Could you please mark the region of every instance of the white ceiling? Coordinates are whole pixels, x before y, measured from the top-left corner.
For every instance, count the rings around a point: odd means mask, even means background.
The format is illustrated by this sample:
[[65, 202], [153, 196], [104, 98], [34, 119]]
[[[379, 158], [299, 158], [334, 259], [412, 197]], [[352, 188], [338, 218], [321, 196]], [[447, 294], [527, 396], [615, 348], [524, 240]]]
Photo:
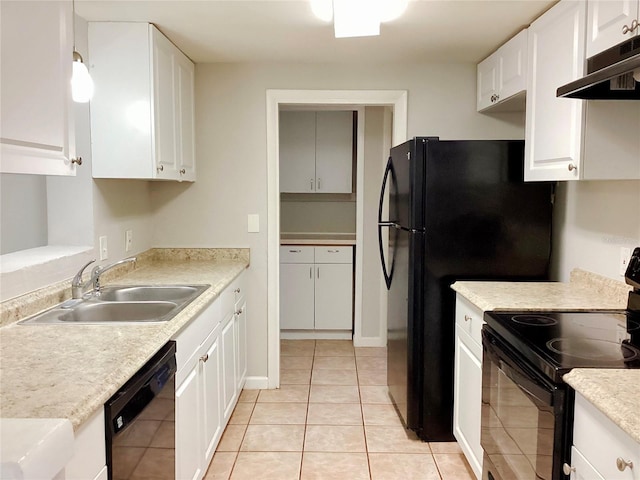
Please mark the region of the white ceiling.
[[108, 0], [76, 0], [76, 13], [89, 21], [141, 21], [153, 23], [196, 63], [223, 62], [405, 62], [479, 62], [558, 0], [411, 0], [405, 13], [400, 19], [381, 25], [381, 35], [377, 37], [334, 39], [332, 24], [314, 18], [307, 0]]

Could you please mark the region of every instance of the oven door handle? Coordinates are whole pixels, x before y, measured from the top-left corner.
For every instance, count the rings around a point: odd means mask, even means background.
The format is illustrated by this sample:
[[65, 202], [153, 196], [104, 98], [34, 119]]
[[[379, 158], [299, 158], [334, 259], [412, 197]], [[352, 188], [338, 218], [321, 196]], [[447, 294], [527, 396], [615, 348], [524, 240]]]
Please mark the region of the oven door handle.
[[549, 407], [553, 406], [553, 394], [545, 388], [540, 386], [525, 375], [508, 364], [502, 359], [499, 360], [498, 368], [510, 379], [514, 382], [516, 386], [524, 392], [528, 396], [536, 400], [539, 407]]

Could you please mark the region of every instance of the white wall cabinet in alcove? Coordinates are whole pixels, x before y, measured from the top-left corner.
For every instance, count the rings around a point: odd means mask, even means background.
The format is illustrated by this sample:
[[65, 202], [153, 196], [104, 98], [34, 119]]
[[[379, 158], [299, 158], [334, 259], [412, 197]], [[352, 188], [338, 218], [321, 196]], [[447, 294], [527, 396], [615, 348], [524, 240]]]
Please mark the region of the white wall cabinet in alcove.
[[353, 146], [353, 111], [281, 111], [279, 115], [280, 123], [280, 191], [284, 193], [352, 193]]

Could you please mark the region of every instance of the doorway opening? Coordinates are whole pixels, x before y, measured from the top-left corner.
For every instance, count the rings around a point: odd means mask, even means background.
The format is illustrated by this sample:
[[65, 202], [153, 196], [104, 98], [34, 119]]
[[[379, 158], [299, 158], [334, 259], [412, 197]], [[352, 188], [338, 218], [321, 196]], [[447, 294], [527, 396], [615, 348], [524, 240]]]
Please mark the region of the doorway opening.
[[[355, 346], [384, 346], [386, 342], [386, 322], [379, 322], [374, 333], [363, 331], [363, 275], [364, 259], [363, 255], [365, 218], [365, 167], [364, 163], [365, 141], [365, 117], [367, 107], [386, 107], [381, 110], [383, 121], [386, 112], [390, 136], [383, 149], [402, 142], [407, 138], [407, 91], [400, 91], [267, 90], [267, 125], [268, 239], [268, 388], [278, 388], [280, 381], [280, 251], [280, 177], [279, 112], [284, 108], [351, 110], [359, 112], [357, 139], [356, 178], [355, 187], [356, 195], [355, 270], [354, 320], [353, 339]], [[386, 302], [378, 295], [376, 309], [380, 312], [386, 311]], [[386, 160], [385, 155], [380, 155], [377, 167], [382, 171]]]

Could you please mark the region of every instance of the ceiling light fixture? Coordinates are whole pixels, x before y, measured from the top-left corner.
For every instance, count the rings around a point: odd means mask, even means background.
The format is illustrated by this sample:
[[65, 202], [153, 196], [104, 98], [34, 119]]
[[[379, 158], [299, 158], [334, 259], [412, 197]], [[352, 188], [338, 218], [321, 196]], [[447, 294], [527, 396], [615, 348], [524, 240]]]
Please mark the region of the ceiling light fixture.
[[94, 85], [90, 75], [81, 55], [76, 49], [75, 42], [76, 38], [75, 31], [75, 0], [73, 0], [72, 5], [73, 44], [73, 65], [71, 82], [72, 96], [73, 101], [80, 103], [87, 103], [93, 95], [94, 89]]
[[314, 14], [321, 20], [329, 22], [333, 17], [335, 38], [371, 36], [376, 36], [380, 34], [380, 23], [396, 19], [404, 12], [407, 6], [408, 0], [310, 0], [311, 8]]

